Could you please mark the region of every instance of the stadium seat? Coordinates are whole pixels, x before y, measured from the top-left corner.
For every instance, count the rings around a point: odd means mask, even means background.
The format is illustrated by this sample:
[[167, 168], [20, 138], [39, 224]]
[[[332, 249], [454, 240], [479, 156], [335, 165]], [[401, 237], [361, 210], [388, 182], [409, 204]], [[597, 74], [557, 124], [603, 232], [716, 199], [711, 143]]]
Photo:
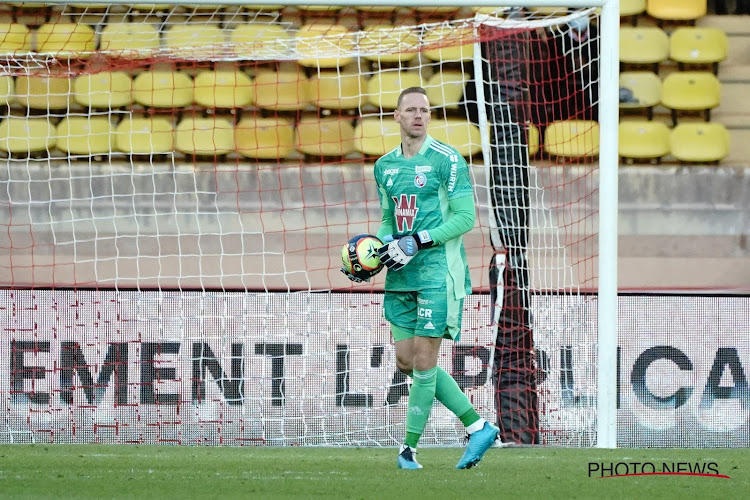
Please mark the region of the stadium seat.
[[235, 52], [248, 60], [255, 60], [260, 58], [257, 56], [267, 56], [271, 53], [276, 53], [291, 52], [293, 45], [293, 38], [291, 33], [285, 30], [283, 26], [277, 24], [255, 23], [249, 23], [241, 24], [232, 30], [229, 36], [230, 42]]
[[[423, 43], [427, 49], [423, 53], [426, 58], [433, 61], [438, 61], [446, 63], [458, 63], [465, 60], [471, 60], [473, 57], [474, 42], [476, 38], [472, 28], [468, 27], [447, 27], [443, 25], [427, 30], [423, 37]], [[428, 48], [433, 45], [436, 48]]]
[[538, 153], [540, 144], [540, 138], [539, 129], [533, 124], [529, 123], [528, 126], [527, 144], [528, 150], [528, 155], [530, 158], [534, 156]]
[[659, 105], [661, 101], [662, 85], [662, 81], [654, 72], [647, 71], [620, 72], [619, 83], [620, 89], [629, 89], [632, 94], [632, 100], [623, 102], [622, 99], [619, 104], [620, 109], [646, 109], [648, 114], [649, 119], [653, 119], [653, 107]]
[[669, 55], [669, 39], [666, 33], [658, 27], [636, 27], [620, 26], [620, 49], [619, 54], [620, 62], [625, 64], [644, 65], [652, 65], [654, 72], [658, 72], [658, 64], [668, 59]]
[[103, 28], [100, 35], [100, 50], [109, 54], [107, 55], [117, 56], [125, 58], [137, 58], [148, 57], [160, 48], [159, 32], [154, 24], [142, 23], [114, 22], [112, 23], [107, 23]]
[[356, 34], [350, 33], [346, 27], [338, 24], [313, 23], [302, 26], [296, 34], [296, 46], [299, 57], [298, 64], [305, 67], [320, 68], [332, 68], [344, 66], [353, 60], [353, 54]]
[[545, 151], [549, 154], [561, 157], [588, 157], [598, 155], [599, 149], [599, 125], [596, 121], [584, 120], [565, 120], [550, 123], [545, 130], [544, 145]]
[[619, 124], [618, 131], [619, 156], [624, 158], [639, 159], [655, 159], [659, 160], [670, 153], [670, 130], [663, 122], [657, 121], [635, 120], [633, 121], [624, 121]]
[[112, 152], [114, 144], [113, 128], [107, 116], [67, 116], [57, 125], [57, 138], [56, 145], [59, 150], [74, 155], [85, 155], [108, 154]]
[[36, 34], [36, 45], [38, 53], [50, 54], [60, 58], [87, 58], [96, 50], [97, 44], [96, 32], [90, 26], [80, 23], [55, 23], [43, 24], [39, 27]]
[[378, 157], [383, 155], [399, 146], [401, 141], [400, 130], [400, 125], [395, 121], [391, 115], [386, 115], [379, 117], [366, 117], [361, 119], [354, 128], [354, 145], [356, 150], [366, 156]]
[[115, 130], [115, 145], [117, 150], [129, 154], [167, 154], [173, 152], [174, 148], [173, 141], [173, 127], [171, 121], [164, 117], [126, 117], [117, 126]]
[[14, 100], [15, 94], [15, 82], [12, 76], [8, 75], [2, 75], [0, 78], [0, 105], [5, 105], [9, 104]]
[[193, 99], [196, 104], [209, 108], [221, 108], [225, 109], [242, 108], [254, 103], [254, 86], [251, 78], [237, 67], [236, 69], [212, 71], [205, 70], [198, 73], [194, 79], [194, 92]]
[[33, 76], [21, 75], [16, 78], [16, 99], [20, 104], [29, 108], [46, 110], [55, 109], [65, 109], [69, 108], [72, 91], [72, 80], [66, 76], [48, 75], [50, 76]]
[[302, 72], [284, 70], [280, 71], [260, 70], [255, 75], [255, 88], [254, 92], [256, 105], [262, 108], [280, 111], [291, 111], [303, 109], [311, 102], [310, 82]]
[[12, 154], [17, 153], [26, 154], [43, 151], [49, 151], [54, 148], [56, 137], [56, 127], [46, 118], [32, 118], [11, 116], [4, 119], [0, 124], [0, 150]]
[[726, 33], [719, 28], [679, 27], [673, 32], [670, 38], [670, 58], [678, 63], [681, 69], [687, 64], [712, 65], [714, 74], [718, 74], [718, 64], [726, 59], [728, 54], [728, 39]]
[[176, 150], [189, 155], [206, 156], [218, 156], [227, 154], [235, 150], [234, 133], [232, 123], [227, 119], [214, 116], [206, 118], [189, 116], [182, 119], [176, 127], [174, 141]]
[[184, 73], [171, 71], [158, 70], [154, 71], [146, 71], [137, 75], [133, 81], [133, 101], [144, 106], [159, 108], [178, 108], [190, 105], [193, 100], [193, 91], [194, 87], [192, 79]]
[[646, 10], [646, 0], [620, 0], [620, 17], [627, 17], [636, 16], [642, 13]]
[[367, 82], [367, 98], [369, 103], [382, 109], [396, 109], [398, 98], [403, 89], [415, 86], [423, 86], [424, 82], [421, 75], [418, 71], [402, 71], [384, 70], [374, 74]]
[[424, 87], [427, 93], [428, 98], [430, 105], [452, 110], [458, 109], [459, 104], [463, 99], [466, 84], [469, 80], [469, 75], [460, 71], [449, 70], [435, 72], [427, 81]]
[[463, 119], [455, 118], [449, 118], [447, 119], [433, 119], [428, 129], [429, 133], [432, 137], [453, 147], [463, 156], [468, 158], [482, 151], [480, 130], [478, 126]]
[[670, 138], [670, 146], [672, 155], [681, 162], [699, 163], [718, 162], [727, 157], [729, 153], [729, 134], [726, 128], [720, 123], [681, 123], [673, 128]]
[[32, 49], [32, 37], [29, 29], [24, 24], [10, 23], [0, 23], [0, 55], [19, 55], [29, 53]]
[[671, 110], [673, 123], [677, 124], [677, 111], [704, 111], [705, 121], [710, 121], [710, 110], [720, 105], [721, 84], [718, 78], [710, 72], [686, 72], [673, 72], [664, 79], [662, 89], [662, 104]]
[[694, 21], [707, 14], [707, 0], [648, 0], [647, 5], [647, 14], [655, 19], [663, 21]]
[[164, 32], [164, 48], [173, 54], [181, 58], [196, 60], [209, 60], [215, 53], [218, 48], [223, 48], [226, 43], [225, 33], [218, 24], [200, 23], [191, 23], [187, 24], [175, 24], [168, 27]]
[[290, 119], [274, 117], [265, 118], [256, 116], [242, 118], [234, 129], [236, 150], [241, 156], [251, 158], [280, 161], [286, 158], [295, 150], [294, 129], [294, 122]]
[[323, 71], [315, 73], [310, 80], [310, 94], [313, 102], [318, 108], [339, 109], [357, 109], [364, 103], [364, 94], [367, 83], [364, 77], [360, 74], [352, 72]]
[[354, 142], [354, 129], [351, 119], [344, 119], [336, 117], [319, 118], [315, 117], [301, 118], [297, 126], [297, 149], [303, 154], [312, 156], [333, 157], [345, 156], [355, 151]]
[[407, 28], [380, 24], [367, 27], [362, 33], [359, 42], [359, 50], [365, 59], [379, 63], [406, 63], [415, 59], [418, 53], [417, 48], [419, 41], [417, 34]]
[[132, 80], [127, 73], [120, 71], [104, 72], [82, 75], [75, 78], [73, 85], [74, 97], [75, 101], [85, 107], [111, 109], [129, 106], [132, 102]]

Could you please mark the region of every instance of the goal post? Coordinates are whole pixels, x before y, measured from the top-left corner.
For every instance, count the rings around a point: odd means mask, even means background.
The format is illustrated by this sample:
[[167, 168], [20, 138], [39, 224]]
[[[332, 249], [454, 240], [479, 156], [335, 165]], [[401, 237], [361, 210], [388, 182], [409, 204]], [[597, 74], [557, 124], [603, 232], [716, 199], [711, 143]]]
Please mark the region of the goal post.
[[[232, 1], [179, 6], [160, 0], [141, 5], [94, 1], [83, 4], [51, 3], [5, 8], [1, 49], [8, 114], [0, 123], [0, 229], [8, 235], [0, 260], [0, 313], [6, 326], [0, 351], [0, 406], [7, 411], [0, 442], [72, 442], [261, 445], [395, 445], [403, 433], [408, 378], [397, 371], [387, 322], [382, 317], [382, 274], [368, 284], [352, 286], [338, 271], [341, 245], [356, 233], [376, 232], [381, 218], [371, 170], [375, 159], [400, 143], [391, 115], [400, 89], [416, 84], [426, 89], [434, 109], [430, 135], [460, 150], [470, 165], [478, 213], [477, 226], [465, 237], [475, 294], [466, 299], [461, 343], [443, 345], [439, 363], [453, 374], [483, 416], [502, 425], [505, 439], [525, 444], [617, 447], [617, 97], [619, 6], [617, 0], [508, 0], [501, 9], [479, 0], [471, 10], [448, 1], [387, 2], [399, 10], [361, 10], [368, 2], [293, 1], [271, 8]], [[460, 423], [437, 403], [424, 438], [425, 445], [458, 446], [463, 434]], [[591, 24], [590, 38], [580, 38], [569, 28], [582, 19]]]

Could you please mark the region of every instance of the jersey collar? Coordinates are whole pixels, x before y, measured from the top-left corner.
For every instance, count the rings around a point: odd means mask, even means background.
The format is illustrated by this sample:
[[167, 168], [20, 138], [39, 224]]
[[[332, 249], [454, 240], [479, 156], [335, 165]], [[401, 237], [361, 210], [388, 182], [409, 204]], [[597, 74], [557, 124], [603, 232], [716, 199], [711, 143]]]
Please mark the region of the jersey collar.
[[[435, 140], [428, 134], [427, 134], [424, 141], [422, 146], [417, 154], [423, 155], [427, 150], [431, 144]], [[403, 156], [402, 146], [400, 143], [396, 151], [396, 156]]]

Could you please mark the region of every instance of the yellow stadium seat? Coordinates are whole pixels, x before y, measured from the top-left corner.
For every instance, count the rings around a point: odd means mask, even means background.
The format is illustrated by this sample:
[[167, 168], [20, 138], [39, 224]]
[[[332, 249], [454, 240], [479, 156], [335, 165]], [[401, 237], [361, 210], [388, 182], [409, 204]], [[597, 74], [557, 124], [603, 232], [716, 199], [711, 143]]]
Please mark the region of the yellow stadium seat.
[[661, 79], [654, 72], [647, 71], [620, 72], [619, 83], [620, 89], [626, 88], [630, 90], [632, 94], [633, 100], [629, 102], [620, 102], [619, 107], [622, 109], [647, 109], [649, 119], [653, 119], [653, 107], [659, 105], [661, 101], [662, 85]]
[[87, 58], [96, 50], [97, 42], [96, 32], [90, 26], [80, 23], [47, 23], [39, 27], [36, 34], [36, 46], [39, 53], [51, 54], [57, 57], [66, 58]]
[[275, 117], [264, 118], [256, 116], [241, 118], [234, 131], [236, 150], [243, 157], [271, 160], [282, 160], [295, 150], [294, 131], [294, 122], [290, 119]]
[[216, 53], [217, 49], [223, 49], [226, 41], [225, 33], [219, 25], [215, 24], [201, 23], [202, 24], [190, 23], [188, 24], [175, 24], [166, 29], [164, 33], [164, 48], [178, 57], [193, 60], [209, 59]]
[[324, 5], [297, 5], [296, 7], [301, 10], [307, 11], [324, 12], [334, 12], [343, 8], [343, 5], [332, 5], [328, 6]]
[[366, 156], [378, 157], [385, 154], [399, 146], [401, 141], [400, 130], [400, 125], [394, 120], [392, 115], [386, 115], [379, 117], [366, 117], [361, 119], [355, 127], [354, 134], [354, 145], [356, 150]]
[[647, 5], [647, 11], [648, 15], [658, 20], [675, 21], [692, 21], [704, 16], [707, 14], [707, 0], [648, 0]]
[[686, 72], [673, 72], [664, 79], [662, 90], [662, 104], [672, 111], [673, 124], [677, 124], [677, 111], [703, 111], [707, 122], [710, 118], [710, 110], [720, 105], [721, 84], [718, 78], [710, 72]]
[[358, 48], [365, 59], [380, 63], [405, 63], [413, 60], [417, 57], [419, 41], [418, 35], [408, 28], [385, 25], [374, 25], [366, 28], [361, 34]]
[[[461, 61], [471, 60], [473, 58], [474, 42], [476, 39], [472, 27], [447, 27], [443, 25], [427, 30], [423, 38], [423, 42], [427, 49], [423, 53], [426, 58], [433, 61], [441, 61], [445, 63], [457, 63]], [[431, 46], [435, 48], [428, 48]]]
[[646, 0], [620, 0], [620, 16], [625, 17], [636, 16], [642, 13], [646, 10]]
[[182, 119], [175, 129], [175, 150], [189, 155], [210, 156], [225, 155], [235, 150], [234, 133], [232, 123], [224, 118], [214, 116], [206, 118], [198, 117], [186, 117]]
[[54, 148], [56, 137], [56, 127], [46, 118], [32, 118], [11, 116], [4, 119], [0, 124], [0, 150], [10, 153], [20, 153], [25, 154], [43, 151], [49, 151]]
[[455, 148], [463, 157], [470, 157], [481, 152], [482, 148], [481, 143], [480, 131], [478, 126], [463, 119], [453, 118], [446, 119], [433, 119], [428, 128], [429, 134], [434, 138]]
[[720, 123], [681, 123], [673, 128], [670, 138], [670, 146], [672, 155], [680, 161], [685, 162], [697, 163], [718, 162], [727, 157], [729, 153], [729, 134], [726, 128]]
[[194, 77], [194, 102], [201, 106], [209, 108], [221, 108], [225, 109], [240, 108], [250, 105], [254, 102], [254, 86], [251, 78], [239, 69], [232, 70], [202, 71]]
[[320, 118], [316, 117], [302, 118], [297, 125], [297, 148], [301, 153], [312, 156], [335, 157], [344, 156], [355, 151], [354, 142], [354, 129], [351, 119], [343, 119], [335, 117]]
[[251, 22], [239, 25], [231, 31], [229, 36], [230, 42], [236, 54], [248, 60], [252, 60], [261, 59], [260, 56], [264, 56], [268, 57], [269, 54], [277, 54], [291, 51], [293, 47], [293, 38], [290, 32], [286, 30], [282, 26], [277, 24], [255, 23]]
[[619, 124], [618, 131], [619, 156], [624, 158], [641, 159], [658, 159], [670, 153], [670, 129], [662, 122], [658, 121], [637, 120], [633, 121], [624, 121]]
[[32, 48], [32, 37], [29, 29], [24, 24], [8, 23], [0, 23], [0, 55], [19, 55], [31, 52]]
[[528, 153], [529, 157], [533, 157], [538, 153], [540, 145], [540, 137], [539, 130], [534, 124], [528, 123], [527, 141]]
[[544, 145], [545, 151], [549, 154], [562, 157], [587, 157], [599, 155], [599, 125], [596, 121], [584, 120], [567, 120], [550, 123], [545, 130]]
[[313, 102], [318, 108], [339, 109], [357, 109], [364, 103], [364, 94], [367, 83], [364, 77], [360, 74], [351, 72], [343, 73], [335, 71], [322, 71], [313, 75], [310, 81], [310, 94]]
[[76, 102], [86, 107], [111, 109], [129, 106], [132, 102], [132, 80], [127, 73], [120, 71], [105, 71], [100, 73], [86, 74], [76, 77], [73, 84], [74, 97]]
[[352, 54], [356, 35], [349, 32], [345, 26], [334, 24], [313, 23], [302, 26], [296, 34], [296, 46], [300, 58], [298, 62], [301, 66], [317, 68], [333, 68], [346, 65], [353, 60]]
[[398, 98], [402, 90], [411, 87], [424, 85], [421, 75], [418, 71], [393, 71], [385, 70], [374, 74], [367, 82], [367, 96], [368, 102], [382, 109], [396, 109]]
[[654, 72], [658, 71], [658, 64], [668, 59], [669, 55], [669, 39], [666, 33], [658, 27], [636, 27], [620, 26], [620, 48], [619, 57], [621, 63], [643, 65], [654, 65]]
[[719, 28], [679, 27], [673, 32], [670, 38], [670, 58], [680, 64], [680, 70], [684, 64], [712, 64], [715, 75], [718, 72], [718, 63], [725, 60], [728, 54], [728, 39], [726, 33]]
[[8, 75], [2, 75], [0, 78], [0, 105], [5, 105], [9, 104], [14, 100], [15, 92], [15, 82], [12, 76]]
[[457, 109], [459, 104], [463, 99], [465, 87], [469, 79], [469, 75], [460, 71], [446, 70], [434, 73], [427, 81], [424, 87], [427, 93], [428, 100], [432, 106], [442, 107], [448, 109]]
[[303, 73], [296, 71], [281, 71], [259, 70], [255, 76], [255, 102], [258, 107], [283, 111], [291, 111], [303, 109], [311, 102], [311, 96], [310, 83]]
[[101, 31], [100, 40], [100, 51], [106, 52], [109, 55], [127, 58], [137, 58], [148, 57], [158, 50], [160, 46], [159, 33], [157, 27], [152, 24], [142, 23], [112, 22], [105, 25]]
[[49, 110], [50, 109], [66, 109], [69, 107], [72, 90], [72, 80], [65, 76], [50, 75], [48, 76], [29, 76], [23, 75], [16, 78], [16, 100], [21, 104], [29, 108]]
[[118, 124], [115, 131], [115, 145], [117, 150], [129, 154], [168, 154], [174, 151], [173, 138], [174, 130], [171, 121], [164, 117], [127, 117]]
[[155, 71], [146, 71], [137, 75], [133, 81], [133, 102], [149, 107], [164, 108], [178, 108], [190, 105], [193, 100], [193, 91], [194, 87], [192, 79], [184, 73], [179, 72], [159, 70]]
[[59, 150], [75, 155], [85, 155], [108, 154], [113, 150], [114, 142], [113, 128], [107, 116], [67, 116], [57, 125], [57, 138], [56, 145]]

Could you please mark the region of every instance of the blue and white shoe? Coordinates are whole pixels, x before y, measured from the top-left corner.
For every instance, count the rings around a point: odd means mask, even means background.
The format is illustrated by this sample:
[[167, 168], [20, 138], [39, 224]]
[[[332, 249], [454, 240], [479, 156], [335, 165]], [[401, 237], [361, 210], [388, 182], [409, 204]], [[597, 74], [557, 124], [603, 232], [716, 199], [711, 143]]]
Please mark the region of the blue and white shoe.
[[470, 434], [466, 450], [464, 454], [456, 466], [457, 469], [467, 469], [476, 466], [482, 459], [487, 450], [492, 447], [499, 433], [499, 429], [495, 426], [485, 421], [482, 428]]
[[424, 467], [417, 462], [415, 455], [416, 455], [416, 450], [406, 445], [402, 445], [397, 461], [398, 467], [400, 469], [421, 469]]

